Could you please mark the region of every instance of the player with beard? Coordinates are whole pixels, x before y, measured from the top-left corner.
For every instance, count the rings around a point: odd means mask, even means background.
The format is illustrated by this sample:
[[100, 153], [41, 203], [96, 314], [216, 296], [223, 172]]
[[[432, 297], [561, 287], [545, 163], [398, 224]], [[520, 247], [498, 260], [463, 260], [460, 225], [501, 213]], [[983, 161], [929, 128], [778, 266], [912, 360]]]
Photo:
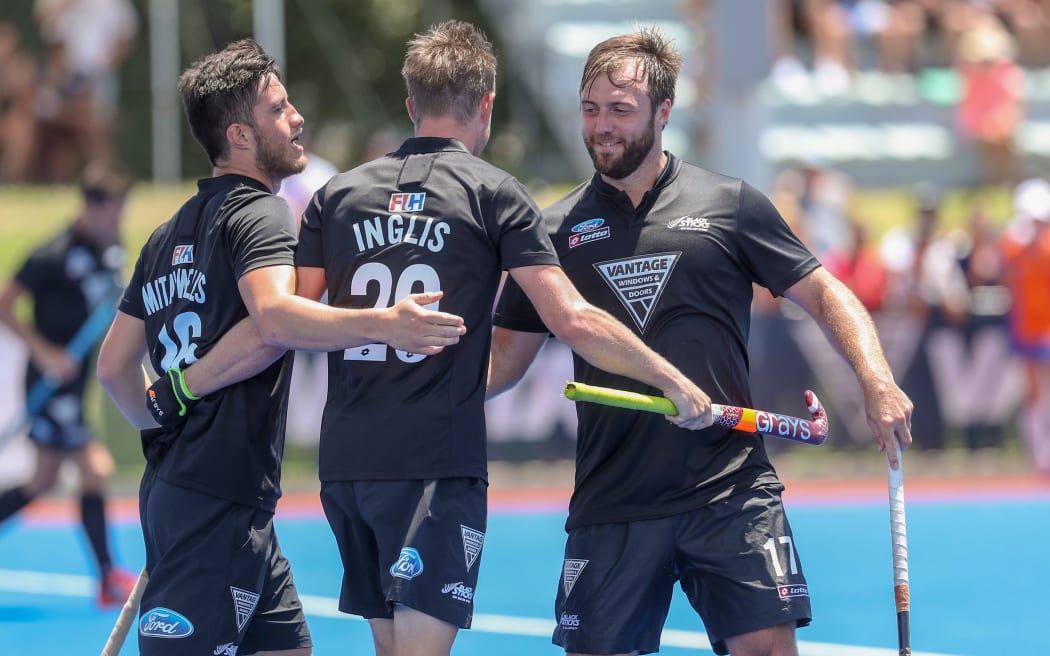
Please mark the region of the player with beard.
[[[589, 52], [580, 86], [583, 137], [596, 174], [545, 211], [547, 225], [565, 272], [587, 300], [633, 326], [644, 342], [669, 359], [718, 403], [750, 407], [747, 350], [753, 284], [789, 298], [815, 319], [851, 364], [863, 391], [869, 425], [893, 467], [897, 467], [896, 445], [909, 446], [912, 403], [895, 384], [870, 317], [853, 294], [825, 270], [788, 227], [769, 201], [749, 184], [685, 163], [662, 149], [662, 131], [670, 119], [681, 58], [664, 36], [651, 28], [605, 40]], [[557, 596], [554, 641], [571, 654], [635, 654], [656, 652], [676, 581], [704, 623], [715, 652], [737, 656], [787, 656], [797, 654], [795, 630], [812, 619], [808, 590], [781, 498], [782, 487], [759, 435], [712, 427], [696, 433], [683, 431], [658, 415], [583, 403], [577, 407], [579, 419], [575, 483], [566, 524], [568, 535]], [[516, 284], [509, 281], [497, 306], [489, 390], [494, 395], [519, 379], [546, 338], [548, 329]], [[602, 371], [575, 356], [575, 378], [585, 383], [654, 394], [654, 390], [634, 380]]]
[[[276, 62], [248, 38], [198, 60], [181, 75], [179, 89], [192, 132], [213, 165], [213, 176], [198, 182], [198, 193], [150, 236], [142, 251], [99, 355], [98, 376], [127, 418], [141, 430], [147, 464], [140, 488], [140, 509], [149, 579], [140, 604], [139, 654], [283, 654], [301, 656], [311, 653], [311, 639], [287, 561], [282, 554], [271, 522], [278, 498], [292, 354], [285, 349], [331, 350], [382, 341], [419, 353], [436, 354], [466, 331], [461, 318], [421, 307], [442, 297], [440, 292], [414, 295], [391, 309], [353, 310], [330, 307], [294, 295], [296, 222], [286, 202], [274, 195], [283, 178], [302, 170], [307, 161], [298, 142], [305, 122], [288, 99]], [[225, 355], [193, 368], [184, 375], [181, 370], [213, 350]], [[142, 364], [146, 355], [161, 378], [152, 384]], [[261, 333], [266, 349], [252, 345]]]

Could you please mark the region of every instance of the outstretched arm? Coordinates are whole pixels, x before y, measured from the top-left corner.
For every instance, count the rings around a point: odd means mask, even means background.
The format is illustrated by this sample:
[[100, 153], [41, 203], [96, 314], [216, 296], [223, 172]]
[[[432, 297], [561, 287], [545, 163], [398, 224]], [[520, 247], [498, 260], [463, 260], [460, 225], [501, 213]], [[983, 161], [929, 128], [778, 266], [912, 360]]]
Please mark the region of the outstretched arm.
[[428, 310], [423, 306], [441, 299], [441, 293], [413, 294], [392, 307], [375, 310], [336, 308], [316, 302], [324, 292], [324, 273], [322, 269], [273, 266], [247, 272], [239, 281], [239, 289], [251, 315], [232, 327], [207, 354], [184, 371], [184, 380], [189, 392], [196, 396], [203, 396], [255, 375], [265, 369], [289, 349], [328, 351], [382, 341], [400, 349], [432, 355], [457, 342], [465, 330], [462, 319], [456, 315]]
[[668, 419], [683, 428], [698, 429], [712, 425], [711, 399], [667, 360], [645, 345], [638, 336], [607, 312], [587, 302], [579, 293], [559, 266], [546, 265], [515, 268], [509, 272], [532, 302], [545, 325], [561, 340], [595, 367], [635, 379], [659, 389], [675, 404], [679, 414]]
[[491, 399], [518, 383], [547, 339], [547, 333], [538, 333], [514, 331], [496, 326], [493, 331], [490, 353], [486, 399]]
[[831, 342], [843, 355], [853, 369], [861, 386], [865, 401], [867, 419], [880, 450], [885, 451], [891, 466], [896, 469], [898, 464], [894, 442], [895, 437], [903, 450], [912, 443], [911, 426], [912, 402], [896, 384], [882, 348], [871, 316], [849, 288], [822, 267], [816, 269], [786, 291], [785, 295], [808, 313], [821, 327]]
[[[265, 344], [271, 347], [319, 351], [329, 351], [381, 342], [399, 349], [427, 355], [437, 354], [446, 347], [457, 343], [466, 330], [462, 318], [448, 313], [432, 311], [423, 307], [440, 299], [443, 292], [432, 292], [410, 295], [390, 308], [358, 309], [340, 308], [322, 304], [296, 293], [296, 270], [289, 266], [274, 266], [254, 270], [242, 276], [238, 284], [243, 298]], [[322, 270], [300, 268], [299, 276], [310, 279], [301, 285], [298, 293], [318, 298], [316, 279], [323, 274]]]

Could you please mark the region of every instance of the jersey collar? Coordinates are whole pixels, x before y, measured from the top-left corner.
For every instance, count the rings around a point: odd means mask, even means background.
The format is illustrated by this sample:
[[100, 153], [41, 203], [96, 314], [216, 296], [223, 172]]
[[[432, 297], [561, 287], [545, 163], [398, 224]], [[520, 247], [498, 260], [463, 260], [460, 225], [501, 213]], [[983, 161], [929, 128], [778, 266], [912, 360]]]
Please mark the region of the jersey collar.
[[198, 180], [198, 191], [209, 195], [214, 192], [226, 188], [231, 188], [240, 185], [244, 185], [268, 193], [272, 193], [267, 185], [260, 181], [250, 177], [232, 173], [221, 175], [216, 177], [206, 178]]
[[470, 154], [466, 147], [459, 140], [454, 138], [434, 137], [413, 137], [406, 140], [400, 148], [400, 152], [409, 154], [428, 153], [442, 151], [459, 151]]
[[679, 169], [680, 162], [672, 153], [665, 151], [668, 159], [666, 165], [657, 178], [652, 188], [644, 194], [642, 201], [636, 209], [628, 195], [624, 192], [605, 181], [599, 172], [595, 172], [591, 183], [594, 189], [609, 202], [613, 203], [637, 218], [645, 215], [655, 202], [664, 188], [668, 186], [674, 179]]

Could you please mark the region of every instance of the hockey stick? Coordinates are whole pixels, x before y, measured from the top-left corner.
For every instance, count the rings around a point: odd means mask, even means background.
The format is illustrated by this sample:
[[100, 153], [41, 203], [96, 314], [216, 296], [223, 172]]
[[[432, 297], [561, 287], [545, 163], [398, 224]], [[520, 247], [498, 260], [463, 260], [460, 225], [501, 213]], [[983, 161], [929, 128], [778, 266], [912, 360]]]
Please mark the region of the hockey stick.
[[[107, 331], [114, 317], [116, 306], [116, 298], [103, 300], [88, 317], [66, 345], [65, 350], [70, 360], [79, 364], [89, 355], [95, 345]], [[44, 375], [26, 392], [24, 414], [0, 433], [0, 447], [10, 439], [22, 432], [34, 417], [42, 411], [60, 385], [58, 381]]]
[[903, 464], [900, 446], [896, 444], [898, 468], [887, 467], [888, 477], [890, 519], [892, 546], [894, 592], [897, 620], [899, 656], [911, 656], [910, 633], [910, 593], [908, 573], [908, 560], [903, 475]]
[[[816, 446], [823, 444], [828, 436], [828, 419], [825, 411], [814, 392], [807, 390], [804, 395], [808, 410], [812, 416], [811, 420], [737, 406], [712, 404], [713, 423], [740, 431], [756, 433]], [[593, 402], [618, 407], [673, 415], [678, 414], [674, 404], [667, 398], [583, 384], [576, 382], [567, 382], [563, 393], [569, 400]]]
[[107, 640], [103, 648], [100, 656], [118, 656], [132, 625], [136, 620], [142, 594], [149, 577], [147, 570], [143, 568], [128, 598], [124, 604]]

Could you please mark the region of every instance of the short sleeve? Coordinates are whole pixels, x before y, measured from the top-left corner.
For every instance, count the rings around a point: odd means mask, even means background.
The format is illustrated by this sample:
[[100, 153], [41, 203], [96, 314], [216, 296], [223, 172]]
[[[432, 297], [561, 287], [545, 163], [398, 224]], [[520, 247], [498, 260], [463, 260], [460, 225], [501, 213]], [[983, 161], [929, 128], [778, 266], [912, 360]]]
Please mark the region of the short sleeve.
[[238, 279], [251, 270], [268, 266], [286, 265], [294, 267], [294, 254], [297, 241], [293, 215], [289, 206], [284, 199], [268, 194], [260, 194], [252, 202], [247, 203], [230, 217], [227, 223], [227, 234], [235, 275]]
[[791, 229], [772, 203], [759, 191], [747, 183], [742, 183], [739, 204], [739, 254], [743, 265], [749, 272], [754, 280], [776, 296], [780, 296], [789, 288], [809, 273], [820, 266], [819, 262]]

